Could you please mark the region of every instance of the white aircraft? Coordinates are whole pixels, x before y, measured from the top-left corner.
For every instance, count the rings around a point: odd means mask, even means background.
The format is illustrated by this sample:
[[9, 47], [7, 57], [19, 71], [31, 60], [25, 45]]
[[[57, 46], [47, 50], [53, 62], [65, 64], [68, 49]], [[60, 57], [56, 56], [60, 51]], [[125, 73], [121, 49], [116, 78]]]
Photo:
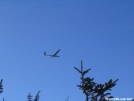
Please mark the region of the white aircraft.
[[59, 57], [61, 56], [57, 56], [57, 55], [60, 50], [60, 48], [57, 52], [52, 55], [46, 55], [46, 50], [44, 53], [45, 56], [51, 56], [51, 58], [54, 57]]

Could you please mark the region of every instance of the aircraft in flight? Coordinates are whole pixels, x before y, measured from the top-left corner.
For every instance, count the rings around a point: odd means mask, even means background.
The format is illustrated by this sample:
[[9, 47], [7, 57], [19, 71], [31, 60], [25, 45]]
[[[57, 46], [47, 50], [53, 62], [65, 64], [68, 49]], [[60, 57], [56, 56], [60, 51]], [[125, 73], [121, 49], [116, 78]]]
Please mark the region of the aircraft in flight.
[[45, 56], [51, 56], [51, 58], [54, 57], [59, 57], [61, 56], [57, 56], [57, 55], [60, 50], [60, 49], [52, 55], [46, 55], [46, 50], [44, 53]]

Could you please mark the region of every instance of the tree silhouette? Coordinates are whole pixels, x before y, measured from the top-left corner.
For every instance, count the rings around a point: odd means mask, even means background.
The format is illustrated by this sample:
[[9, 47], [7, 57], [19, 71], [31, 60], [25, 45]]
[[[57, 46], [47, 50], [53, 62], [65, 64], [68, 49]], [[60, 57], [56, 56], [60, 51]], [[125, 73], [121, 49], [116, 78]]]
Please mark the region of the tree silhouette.
[[1, 79], [0, 84], [0, 93], [4, 92], [3, 91], [3, 84], [2, 86], [3, 79]]
[[32, 97], [30, 93], [29, 93], [27, 97], [28, 101], [32, 101]]
[[40, 91], [38, 91], [38, 93], [36, 95], [34, 100], [32, 100], [32, 97], [30, 93], [27, 95], [27, 97], [28, 101], [39, 101], [39, 95]]
[[39, 95], [40, 91], [38, 91], [37, 95], [35, 97], [34, 101], [39, 101]]
[[[86, 77], [84, 77], [86, 73], [87, 73], [92, 69], [88, 69], [84, 71], [83, 70], [83, 64], [81, 59], [81, 70], [77, 69], [79, 68], [74, 67], [81, 75], [80, 80], [81, 78], [81, 81], [80, 85], [76, 85], [83, 91], [84, 95], [85, 93], [86, 99], [85, 101], [89, 101], [89, 99], [92, 101], [106, 101], [108, 100], [104, 98], [108, 95], [111, 95], [111, 93], [105, 93], [109, 90], [111, 90], [111, 88], [115, 86], [117, 81], [119, 80], [117, 79], [114, 81], [111, 79], [107, 82], [104, 84], [96, 84], [98, 83], [94, 82], [94, 78]], [[113, 96], [108, 96], [110, 97], [106, 97], [109, 98], [113, 98]]]
[[[94, 82], [94, 78], [86, 77], [84, 77], [87, 72], [88, 74], [89, 70], [91, 70], [90, 68], [86, 70], [83, 71], [83, 64], [81, 59], [81, 69], [79, 70], [78, 68], [74, 67], [81, 75], [80, 79], [81, 79], [80, 85], [77, 85], [78, 88], [82, 90], [86, 97], [86, 100], [84, 101], [107, 101], [110, 99], [108, 98], [113, 98], [113, 96], [108, 96], [109, 95], [110, 95], [112, 94], [106, 91], [113, 89], [112, 88], [117, 84], [115, 83], [119, 80], [117, 79], [113, 81], [112, 79], [111, 79], [103, 84], [101, 84]], [[39, 90], [34, 99], [34, 100], [32, 99], [32, 95], [29, 93], [27, 96], [28, 101], [35, 101], [39, 101], [39, 95], [40, 91]], [[4, 92], [3, 91], [3, 87], [2, 83], [3, 81], [1, 78], [0, 83], [0, 93]], [[64, 100], [67, 101], [68, 101], [69, 97], [69, 96]], [[107, 97], [108, 95], [107, 99], [106, 100], [106, 95]], [[3, 97], [3, 101], [5, 101], [4, 99]], [[133, 101], [134, 101], [134, 99], [132, 100]]]

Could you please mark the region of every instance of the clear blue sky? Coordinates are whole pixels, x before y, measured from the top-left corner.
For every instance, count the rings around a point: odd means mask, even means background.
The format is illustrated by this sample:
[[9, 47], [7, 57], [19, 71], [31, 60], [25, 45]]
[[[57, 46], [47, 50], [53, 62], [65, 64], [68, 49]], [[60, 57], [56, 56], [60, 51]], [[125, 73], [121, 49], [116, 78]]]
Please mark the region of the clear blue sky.
[[[78, 72], [74, 69], [74, 65], [75, 66], [80, 69], [80, 61], [83, 60], [83, 65], [85, 69], [91, 68], [87, 76], [94, 77], [97, 83], [104, 83], [110, 79], [114, 80], [118, 78], [119, 80], [116, 85], [111, 92], [114, 97], [119, 97], [123, 98], [126, 97], [130, 98], [134, 97], [133, 84], [134, 86], [134, 16], [134, 0], [100, 0], [96, 1], [92, 0], [70, 0], [66, 1], [60, 0], [55, 1], [41, 0], [25, 0], [21, 1], [13, 0], [9, 1], [1, 0], [0, 3], [0, 79], [3, 79], [4, 91], [0, 96], [1, 101], [3, 97], [8, 101], [27, 101], [27, 96], [30, 91], [34, 97], [38, 91], [41, 90], [40, 97], [40, 101], [64, 101], [69, 94], [69, 101], [84, 101], [85, 97], [81, 90], [78, 89], [76, 85], [80, 83], [80, 76]], [[60, 53], [59, 51], [60, 58], [53, 58], [45, 57], [42, 53], [46, 50], [47, 54], [52, 54], [58, 50], [61, 49]]]

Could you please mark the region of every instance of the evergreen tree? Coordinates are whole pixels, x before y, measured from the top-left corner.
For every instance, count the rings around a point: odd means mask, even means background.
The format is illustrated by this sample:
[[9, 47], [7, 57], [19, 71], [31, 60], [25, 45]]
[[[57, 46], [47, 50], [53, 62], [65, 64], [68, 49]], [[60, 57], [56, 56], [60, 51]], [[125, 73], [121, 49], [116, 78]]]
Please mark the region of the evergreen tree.
[[[80, 80], [81, 78], [81, 82], [80, 85], [76, 85], [83, 91], [84, 95], [85, 93], [86, 99], [85, 101], [90, 101], [88, 100], [93, 101], [106, 101], [108, 100], [104, 98], [108, 95], [111, 95], [111, 93], [105, 93], [109, 90], [111, 90], [111, 88], [115, 86], [117, 81], [119, 80], [117, 79], [114, 81], [111, 79], [107, 82], [104, 84], [96, 84], [98, 83], [94, 82], [94, 78], [86, 77], [84, 77], [86, 73], [87, 73], [92, 69], [88, 69], [84, 71], [83, 70], [83, 64], [81, 60], [81, 70], [77, 69], [79, 68], [74, 67], [81, 75]], [[113, 96], [109, 96], [106, 98], [113, 98]]]
[[28, 101], [32, 101], [32, 97], [30, 93], [29, 93], [27, 97]]
[[29, 93], [27, 96], [28, 101], [39, 101], [39, 95], [40, 91], [38, 91], [38, 93], [36, 95], [34, 100], [32, 100], [32, 95]]

